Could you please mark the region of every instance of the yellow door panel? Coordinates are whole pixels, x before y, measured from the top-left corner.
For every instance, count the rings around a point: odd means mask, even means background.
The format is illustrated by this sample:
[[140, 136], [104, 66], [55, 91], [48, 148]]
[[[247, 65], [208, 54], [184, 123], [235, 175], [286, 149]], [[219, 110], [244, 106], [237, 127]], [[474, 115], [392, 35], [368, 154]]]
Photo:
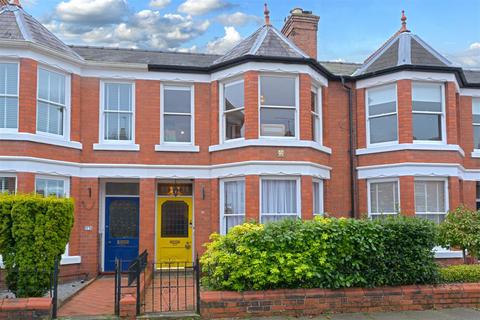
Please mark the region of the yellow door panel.
[[157, 263], [173, 262], [172, 267], [175, 267], [177, 262], [182, 264], [192, 262], [192, 252], [193, 248], [192, 235], [192, 220], [193, 216], [192, 211], [192, 197], [159, 197], [157, 203], [157, 248], [156, 256]]

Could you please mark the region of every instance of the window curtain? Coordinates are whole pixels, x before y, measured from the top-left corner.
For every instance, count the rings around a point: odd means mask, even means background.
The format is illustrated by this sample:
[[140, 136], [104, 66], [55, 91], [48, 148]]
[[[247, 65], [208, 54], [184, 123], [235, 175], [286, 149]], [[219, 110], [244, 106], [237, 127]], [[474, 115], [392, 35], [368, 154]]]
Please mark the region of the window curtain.
[[224, 205], [224, 218], [225, 232], [228, 232], [230, 228], [243, 223], [245, 219], [245, 181], [229, 181], [224, 183], [224, 196], [225, 200]]
[[293, 218], [297, 217], [297, 195], [296, 180], [262, 180], [262, 213], [261, 222], [263, 223], [281, 220], [287, 218]]

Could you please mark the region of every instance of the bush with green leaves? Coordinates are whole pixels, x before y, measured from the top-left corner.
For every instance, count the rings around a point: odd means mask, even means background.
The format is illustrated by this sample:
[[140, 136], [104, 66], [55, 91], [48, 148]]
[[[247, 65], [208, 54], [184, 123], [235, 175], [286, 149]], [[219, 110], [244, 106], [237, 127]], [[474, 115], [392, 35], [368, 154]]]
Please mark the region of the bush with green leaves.
[[480, 265], [455, 265], [451, 266], [440, 268], [440, 274], [441, 282], [448, 283], [459, 283], [476, 282], [480, 282]]
[[464, 260], [465, 258], [465, 249], [472, 257], [477, 257], [480, 252], [480, 212], [471, 210], [470, 210], [462, 206], [453, 211], [449, 212], [444, 221], [440, 224], [439, 231], [439, 243], [445, 247], [461, 248], [464, 253]]
[[307, 221], [295, 220], [286, 220], [265, 225], [248, 223], [232, 228], [226, 236], [213, 235], [205, 253], [201, 259], [203, 275], [202, 284], [212, 290], [232, 290], [237, 291], [285, 288], [319, 288], [372, 287], [386, 285], [433, 283], [438, 280], [438, 270], [432, 250], [435, 245], [436, 229], [434, 224], [427, 220], [402, 217], [385, 219], [373, 221], [369, 220], [322, 218]]
[[50, 275], [54, 267], [55, 259], [60, 257], [64, 250], [69, 239], [74, 217], [74, 204], [72, 199], [48, 197], [46, 198], [35, 195], [14, 195], [2, 194], [0, 198], [0, 251], [7, 274], [7, 284], [10, 290], [15, 293], [17, 297], [27, 297], [42, 296], [48, 288], [50, 283]]

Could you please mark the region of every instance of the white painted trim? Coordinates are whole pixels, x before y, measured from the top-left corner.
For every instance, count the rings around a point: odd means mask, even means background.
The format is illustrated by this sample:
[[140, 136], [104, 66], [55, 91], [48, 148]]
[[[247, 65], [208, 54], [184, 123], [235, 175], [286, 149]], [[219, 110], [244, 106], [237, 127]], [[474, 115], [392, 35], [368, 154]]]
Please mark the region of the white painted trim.
[[402, 32], [399, 37], [399, 41], [398, 58], [397, 65], [412, 64], [411, 61], [411, 37], [409, 33], [408, 33]]
[[[394, 177], [395, 178], [389, 178], [371, 179], [367, 180], [367, 204], [368, 210], [367, 208], [368, 217], [371, 218], [372, 216], [387, 215], [394, 215], [401, 211], [400, 182], [398, 178]], [[371, 184], [376, 183], [381, 183], [383, 182], [393, 182], [397, 183], [397, 190], [398, 208], [398, 212], [394, 213], [390, 212], [384, 213], [372, 213], [371, 206]]]
[[368, 179], [388, 177], [412, 176], [429, 177], [458, 177], [464, 180], [480, 180], [480, 170], [467, 170], [458, 164], [452, 163], [417, 163], [408, 162], [404, 163], [387, 164], [357, 167], [358, 179]]
[[156, 145], [155, 146], [155, 151], [160, 152], [194, 152], [196, 153], [200, 151], [200, 147], [195, 145], [191, 145], [171, 144], [158, 144]]
[[125, 144], [117, 143], [119, 144], [111, 143], [95, 143], [97, 144], [93, 144], [93, 150], [117, 151], [139, 151], [140, 149], [140, 145], [138, 144]]
[[0, 140], [17, 141], [25, 141], [45, 144], [81, 150], [83, 145], [79, 142], [73, 141], [69, 141], [65, 140], [61, 137], [57, 138], [50, 135], [48, 136], [22, 132], [10, 133], [2, 132], [0, 135]]
[[463, 256], [462, 251], [458, 251], [448, 250], [444, 248], [434, 248], [435, 256], [437, 259], [441, 258], [445, 259], [446, 258], [463, 258]]
[[222, 144], [217, 145], [213, 145], [209, 147], [209, 152], [213, 152], [217, 151], [233, 149], [237, 148], [262, 146], [263, 147], [267, 146], [282, 147], [296, 147], [311, 148], [328, 154], [332, 154], [332, 149], [328, 147], [322, 145], [314, 141], [307, 140], [285, 139], [269, 139], [264, 138], [260, 139], [236, 139], [231, 141], [227, 141]]
[[[224, 213], [225, 205], [224, 207], [225, 197], [225, 182], [243, 181], [245, 183], [245, 178], [246, 177], [241, 176], [241, 177], [222, 179], [220, 179], [219, 194], [219, 211], [220, 215], [219, 228], [219, 233], [223, 235], [226, 234], [225, 229], [226, 228], [225, 223], [225, 217]], [[244, 185], [244, 189], [245, 187], [244, 193], [246, 193], [246, 184], [245, 184]], [[245, 220], [246, 212], [243, 213]], [[246, 203], [245, 205], [245, 209], [246, 211]]]
[[480, 89], [466, 88], [461, 88], [460, 90], [460, 94], [461, 96], [465, 96], [480, 97]]
[[248, 161], [211, 165], [159, 165], [137, 164], [79, 163], [20, 156], [0, 156], [0, 171], [17, 172], [31, 172], [41, 174], [82, 177], [115, 178], [167, 178], [182, 179], [203, 178], [207, 179], [248, 175], [310, 175], [322, 179], [330, 179], [330, 167], [307, 161]]
[[[302, 206], [301, 199], [301, 176], [286, 176], [268, 175], [264, 175], [259, 180], [259, 222], [262, 223], [262, 217], [264, 214], [262, 211], [262, 200], [263, 196], [262, 181], [265, 180], [291, 180], [296, 181], [296, 205], [297, 213], [278, 214], [281, 215], [291, 215], [296, 214], [300, 219], [301, 217], [302, 209], [301, 204]], [[269, 216], [273, 215], [271, 212]]]
[[403, 143], [399, 144], [395, 144], [376, 146], [371, 146], [367, 148], [356, 149], [356, 155], [362, 155], [379, 153], [388, 152], [400, 151], [413, 150], [436, 151], [454, 151], [459, 153], [463, 156], [465, 156], [465, 152], [463, 150], [459, 145], [449, 144], [434, 144], [412, 143]]
[[368, 78], [356, 81], [356, 88], [358, 89], [365, 88], [382, 85], [386, 84], [393, 83], [400, 80], [425, 81], [430, 82], [454, 82], [456, 86], [456, 91], [459, 92], [460, 88], [454, 73], [441, 73], [431, 72], [409, 71], [401, 71], [397, 72]]
[[81, 260], [81, 256], [76, 256], [62, 255], [61, 258], [60, 265], [67, 265], [76, 264], [80, 264], [82, 259]]
[[471, 152], [471, 157], [474, 158], [480, 158], [480, 149], [475, 149], [473, 150], [475, 151]]

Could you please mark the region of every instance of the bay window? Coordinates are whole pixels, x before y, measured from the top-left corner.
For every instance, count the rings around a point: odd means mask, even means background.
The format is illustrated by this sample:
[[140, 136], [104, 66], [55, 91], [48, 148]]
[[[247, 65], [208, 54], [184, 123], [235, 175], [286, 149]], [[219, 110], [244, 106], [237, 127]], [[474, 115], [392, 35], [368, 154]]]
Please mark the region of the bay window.
[[322, 143], [322, 135], [321, 102], [321, 89], [316, 87], [312, 87], [311, 92], [311, 113], [312, 129], [312, 133], [313, 141], [320, 143]]
[[296, 128], [298, 115], [297, 114], [297, 77], [285, 76], [261, 75], [260, 78], [260, 136], [267, 137], [297, 137], [298, 133]]
[[474, 145], [474, 149], [480, 149], [480, 98], [473, 98], [472, 101], [472, 119], [473, 131]]
[[417, 217], [423, 218], [439, 223], [445, 219], [446, 213], [448, 210], [447, 197], [448, 193], [446, 190], [447, 185], [446, 180], [423, 179], [419, 179], [414, 182], [415, 202], [415, 213]]
[[104, 142], [113, 143], [133, 143], [134, 139], [134, 85], [129, 83], [104, 82], [103, 87], [102, 116], [103, 130], [103, 138]]
[[288, 218], [295, 218], [300, 217], [300, 184], [297, 178], [290, 179], [282, 178], [261, 178], [261, 223], [269, 223], [267, 222], [277, 221]]
[[313, 215], [322, 215], [323, 213], [323, 181], [321, 180], [313, 180], [313, 189], [312, 187], [313, 195]]
[[369, 200], [368, 209], [369, 217], [373, 219], [382, 218], [388, 215], [396, 215], [399, 211], [399, 184], [398, 180], [381, 180], [377, 181], [368, 181], [369, 196]]
[[37, 132], [45, 133], [60, 136], [66, 135], [68, 122], [67, 121], [67, 106], [69, 94], [68, 95], [67, 77], [63, 74], [41, 68], [39, 68], [38, 73], [37, 113]]
[[193, 86], [169, 86], [162, 86], [163, 90], [162, 91], [161, 115], [162, 119], [161, 128], [161, 135], [162, 143], [184, 144], [193, 144], [193, 128], [194, 124], [193, 111]]
[[436, 83], [431, 83], [413, 82], [412, 89], [412, 118], [413, 140], [421, 141], [425, 142], [430, 141], [436, 141], [438, 142], [445, 141], [444, 132], [445, 127], [444, 120], [444, 88], [442, 84]]
[[15, 194], [16, 190], [16, 177], [14, 176], [7, 175], [9, 176], [7, 176], [0, 174], [0, 194], [4, 193]]
[[50, 177], [38, 176], [35, 180], [35, 193], [46, 197], [49, 196], [64, 197], [69, 196], [69, 186], [67, 178], [62, 178]]
[[244, 102], [244, 80], [236, 81], [230, 83], [224, 84], [223, 89], [222, 128], [223, 126], [223, 138], [225, 141], [229, 140], [242, 138], [244, 137], [245, 129]]
[[367, 117], [367, 138], [368, 144], [389, 143], [396, 142], [398, 141], [397, 106], [397, 100], [396, 85], [388, 85], [380, 87], [368, 89], [366, 93], [367, 109], [366, 107]]
[[18, 102], [19, 98], [18, 77], [18, 63], [0, 63], [0, 129], [11, 129], [15, 130], [18, 129]]
[[234, 226], [244, 223], [245, 219], [245, 181], [242, 177], [241, 179], [232, 179], [221, 181], [222, 190], [221, 197], [221, 233], [225, 234]]

